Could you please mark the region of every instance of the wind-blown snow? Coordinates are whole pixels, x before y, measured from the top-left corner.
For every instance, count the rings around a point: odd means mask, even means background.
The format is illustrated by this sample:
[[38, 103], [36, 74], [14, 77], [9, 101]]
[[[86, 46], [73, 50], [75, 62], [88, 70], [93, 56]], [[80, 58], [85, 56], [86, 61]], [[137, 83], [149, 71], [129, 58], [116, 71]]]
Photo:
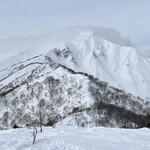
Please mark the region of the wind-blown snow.
[[[90, 26], [88, 27], [77, 26], [73, 26], [71, 27], [63, 28], [54, 34], [43, 34], [36, 37], [31, 36], [23, 37], [13, 37], [6, 39], [4, 39], [0, 40], [0, 47], [1, 59], [0, 61], [4, 61], [4, 60], [9, 58], [23, 51], [30, 52], [30, 57], [32, 56], [32, 52], [35, 55], [42, 51], [44, 52], [49, 49], [51, 48], [49, 47], [59, 46], [57, 45], [60, 41], [60, 38], [63, 42], [65, 37], [65, 39], [67, 38], [70, 40], [77, 36], [79, 32], [77, 31], [89, 31], [93, 32], [97, 35], [111, 42], [122, 45], [127, 46], [132, 46], [132, 45], [129, 39], [128, 41], [127, 38], [122, 38], [119, 32], [111, 28], [103, 27]], [[67, 36], [66, 34], [67, 32]]]
[[102, 27], [90, 26], [88, 28], [94, 31], [96, 35], [97, 35], [113, 43], [118, 44], [124, 46], [130, 46], [132, 47], [133, 45], [128, 37], [123, 38], [120, 34], [120, 33], [115, 30], [111, 28]]
[[149, 140], [150, 138], [150, 134], [149, 129], [144, 128], [142, 129], [129, 129], [107, 128], [100, 127], [90, 128], [84, 128], [58, 127], [56, 128], [46, 127], [43, 129], [43, 133], [38, 132], [37, 137], [35, 143], [35, 145], [32, 144], [33, 137], [32, 135], [33, 129], [26, 129], [28, 128], [20, 129], [16, 129], [10, 130], [0, 131], [0, 149], [3, 150], [149, 150], [150, 148], [150, 144]]

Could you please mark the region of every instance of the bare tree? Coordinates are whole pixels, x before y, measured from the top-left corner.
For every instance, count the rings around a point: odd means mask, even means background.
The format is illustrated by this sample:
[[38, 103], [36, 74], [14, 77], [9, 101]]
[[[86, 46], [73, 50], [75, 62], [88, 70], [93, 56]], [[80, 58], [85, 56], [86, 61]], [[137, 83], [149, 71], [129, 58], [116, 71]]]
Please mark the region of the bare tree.
[[40, 132], [42, 132], [42, 128], [45, 115], [45, 110], [44, 109], [45, 103], [45, 99], [41, 99], [38, 105], [39, 105], [39, 111], [38, 116], [39, 114], [39, 120]]
[[80, 113], [76, 113], [74, 117], [75, 121], [78, 127], [79, 125], [80, 127], [81, 121], [81, 114]]
[[7, 110], [3, 115], [5, 126], [8, 127], [8, 116], [9, 114]]
[[35, 144], [35, 140], [37, 135], [37, 130], [35, 126], [34, 125], [33, 137], [33, 144]]
[[40, 108], [42, 107], [40, 105], [39, 107], [39, 119], [40, 131], [42, 134], [42, 127], [43, 123], [42, 112]]

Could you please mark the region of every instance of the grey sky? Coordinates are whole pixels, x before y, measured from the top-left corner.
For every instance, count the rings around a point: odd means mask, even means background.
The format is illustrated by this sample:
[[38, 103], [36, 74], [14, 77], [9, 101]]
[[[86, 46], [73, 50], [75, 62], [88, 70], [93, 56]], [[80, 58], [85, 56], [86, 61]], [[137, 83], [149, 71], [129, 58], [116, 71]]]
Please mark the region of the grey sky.
[[85, 25], [83, 26], [91, 25], [111, 27], [119, 31], [121, 35], [130, 37], [131, 40], [136, 46], [146, 50], [150, 49], [150, 41], [149, 43], [150, 35], [150, 0], [0, 0], [0, 39], [9, 37], [16, 36], [37, 35], [43, 33], [47, 33], [55, 31], [62, 27], [74, 25]]

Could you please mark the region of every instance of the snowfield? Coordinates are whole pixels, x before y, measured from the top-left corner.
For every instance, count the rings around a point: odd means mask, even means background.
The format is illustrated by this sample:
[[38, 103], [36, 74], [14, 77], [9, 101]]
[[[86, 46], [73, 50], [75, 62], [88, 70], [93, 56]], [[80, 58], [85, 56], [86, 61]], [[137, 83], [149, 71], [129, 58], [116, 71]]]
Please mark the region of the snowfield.
[[89, 128], [67, 127], [58, 127], [54, 128], [50, 127], [44, 127], [43, 132], [44, 133], [40, 133], [38, 129], [38, 134], [36, 140], [35, 145], [32, 144], [33, 137], [32, 136], [33, 129], [24, 128], [20, 129], [16, 129], [0, 131], [0, 150], [150, 150], [150, 130], [145, 128], [137, 129], [130, 129], [108, 128], [101, 127]]

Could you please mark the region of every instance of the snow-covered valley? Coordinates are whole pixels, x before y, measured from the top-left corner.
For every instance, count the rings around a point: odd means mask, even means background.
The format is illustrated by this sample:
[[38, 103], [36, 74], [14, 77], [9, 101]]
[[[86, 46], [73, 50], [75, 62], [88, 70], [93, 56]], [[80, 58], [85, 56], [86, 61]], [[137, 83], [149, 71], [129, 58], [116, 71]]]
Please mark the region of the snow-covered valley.
[[32, 144], [33, 138], [32, 134], [33, 130], [33, 128], [29, 129], [27, 128], [19, 129], [15, 129], [0, 131], [0, 149], [3, 150], [150, 150], [150, 143], [149, 141], [150, 137], [150, 133], [149, 129], [144, 128], [138, 129], [125, 129], [111, 128], [97, 127], [91, 128], [59, 127], [54, 128], [50, 127], [44, 127], [42, 133], [38, 132], [36, 140], [34, 145]]

